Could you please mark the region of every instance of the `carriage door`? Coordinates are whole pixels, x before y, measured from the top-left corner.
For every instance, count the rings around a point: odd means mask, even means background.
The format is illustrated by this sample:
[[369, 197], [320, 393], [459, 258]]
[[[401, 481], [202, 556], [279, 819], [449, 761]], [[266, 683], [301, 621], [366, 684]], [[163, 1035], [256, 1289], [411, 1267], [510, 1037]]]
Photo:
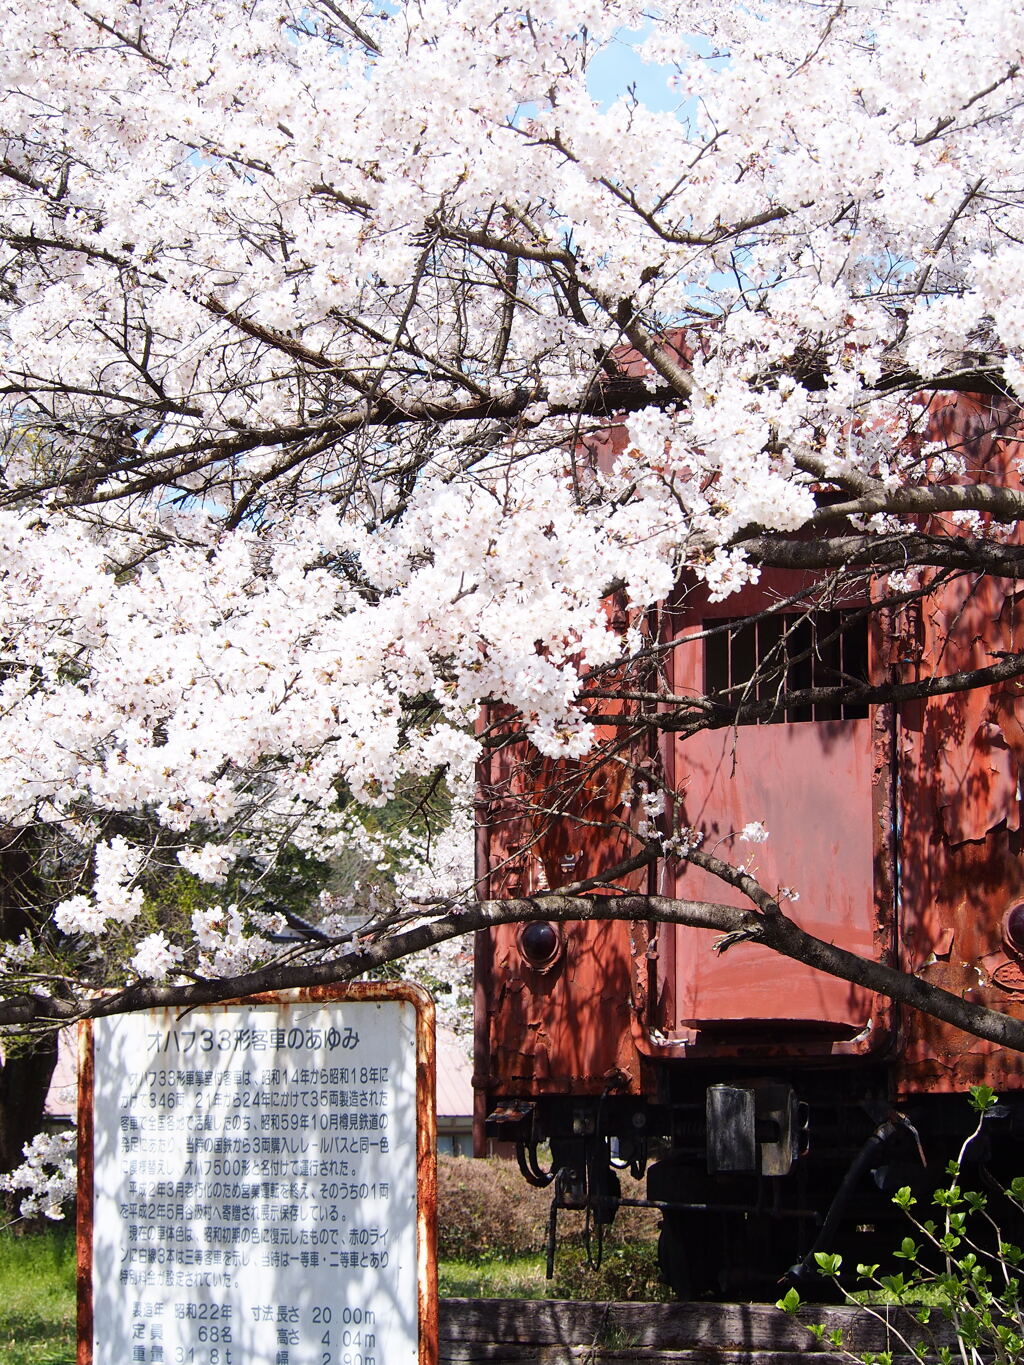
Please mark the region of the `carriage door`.
[[[753, 722], [667, 739], [663, 755], [679, 805], [676, 816], [703, 836], [703, 847], [735, 863], [744, 862], [770, 893], [788, 887], [798, 899], [783, 899], [781, 908], [808, 932], [863, 955], [876, 956], [890, 941], [892, 913], [886, 896], [876, 898], [874, 861], [889, 832], [888, 746], [868, 708], [820, 702], [786, 710], [779, 708]], [[697, 1046], [738, 1045], [758, 1051], [780, 1042], [816, 1053], [861, 1051], [883, 1042], [885, 1021], [873, 993], [743, 942], [717, 957], [708, 931], [677, 927], [664, 930], [660, 939], [661, 1031], [670, 1038]], [[809, 610], [805, 603], [785, 604], [801, 586], [795, 575], [775, 573], [723, 604], [709, 604], [704, 590], [691, 590], [678, 598], [669, 631], [680, 643], [671, 653], [668, 681], [675, 695], [706, 694], [770, 701], [787, 692], [827, 686], [843, 676], [870, 677], [870, 627], [862, 603]], [[745, 905], [743, 897], [715, 877], [675, 859], [665, 869], [667, 895]], [[765, 842], [745, 842], [739, 831], [758, 822], [769, 832]]]

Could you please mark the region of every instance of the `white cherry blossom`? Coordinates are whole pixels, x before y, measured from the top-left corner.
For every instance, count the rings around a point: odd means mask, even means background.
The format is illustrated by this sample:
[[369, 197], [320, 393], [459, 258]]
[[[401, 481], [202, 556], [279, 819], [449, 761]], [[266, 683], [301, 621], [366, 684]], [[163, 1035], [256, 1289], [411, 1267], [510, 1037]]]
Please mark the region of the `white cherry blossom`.
[[[265, 890], [289, 856], [372, 868], [341, 893], [347, 921], [392, 926], [434, 899], [471, 893], [473, 871], [438, 848], [436, 819], [394, 834], [394, 804], [444, 793], [436, 808], [464, 840], [486, 715], [509, 714], [543, 760], [575, 763], [602, 741], [594, 683], [636, 662], [677, 582], [724, 601], [810, 545], [842, 576], [850, 538], [895, 593], [928, 581], [929, 565], [876, 560], [872, 548], [921, 528], [906, 498], [965, 483], [964, 453], [906, 436], [921, 421], [920, 385], [979, 384], [1008, 421], [1024, 375], [1023, 13], [995, 0], [860, 0], [829, 10], [807, 0], [740, 6], [666, 0], [652, 13], [630, 0], [541, 0], [527, 10], [471, 0], [337, 6], [288, 0], [110, 0], [96, 12], [65, 0], [29, 7], [2, 0], [7, 78], [0, 99], [0, 407], [0, 825], [46, 835], [60, 854], [52, 920], [77, 951], [83, 983], [111, 951], [126, 979], [173, 980], [177, 969], [232, 976], [295, 949]], [[675, 108], [645, 108], [642, 89], [600, 103], [588, 83], [592, 61], [624, 32], [640, 30], [639, 53], [670, 73]], [[945, 510], [938, 534], [1006, 546], [1015, 508], [994, 516], [969, 500]], [[31, 944], [0, 963], [13, 995], [31, 967]], [[176, 920], [158, 893], [176, 878], [191, 879]], [[853, 504], [840, 532], [826, 517], [836, 499]], [[662, 796], [636, 815], [653, 832]]]

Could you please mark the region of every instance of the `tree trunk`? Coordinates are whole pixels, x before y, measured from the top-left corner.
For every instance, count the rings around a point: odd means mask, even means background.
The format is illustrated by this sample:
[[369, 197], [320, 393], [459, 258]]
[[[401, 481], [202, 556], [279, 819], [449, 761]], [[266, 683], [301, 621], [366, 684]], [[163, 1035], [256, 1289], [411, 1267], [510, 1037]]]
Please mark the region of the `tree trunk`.
[[57, 1059], [57, 1033], [53, 1032], [30, 1044], [20, 1043], [16, 1055], [7, 1057], [0, 1068], [0, 1173], [6, 1173], [22, 1163], [24, 1146], [41, 1128], [46, 1098]]
[[[24, 1145], [41, 1129], [46, 1098], [57, 1059], [57, 1034], [54, 1030], [37, 1038], [18, 1040], [13, 1050], [8, 1050], [0, 1063], [0, 1173], [8, 1172], [22, 1162]], [[33, 928], [42, 900], [42, 885], [37, 871], [35, 842], [25, 830], [0, 832], [0, 942], [14, 942]]]

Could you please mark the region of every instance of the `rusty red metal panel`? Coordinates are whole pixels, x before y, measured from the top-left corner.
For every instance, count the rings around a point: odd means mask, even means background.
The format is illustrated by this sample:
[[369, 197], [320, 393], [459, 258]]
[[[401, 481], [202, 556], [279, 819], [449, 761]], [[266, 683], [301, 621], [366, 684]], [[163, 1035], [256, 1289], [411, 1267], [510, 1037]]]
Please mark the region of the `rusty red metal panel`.
[[[558, 958], [538, 970], [522, 952], [518, 926], [505, 926], [478, 936], [476, 952], [477, 987], [475, 1081], [480, 1106], [476, 1128], [480, 1135], [487, 1090], [509, 1096], [543, 1093], [600, 1093], [615, 1075], [625, 1090], [639, 1090], [640, 1077], [632, 1036], [632, 951], [628, 925], [611, 923], [575, 922], [564, 926]], [[600, 876], [636, 850], [627, 791], [628, 766], [612, 760], [583, 763], [547, 760], [512, 732], [489, 759], [482, 774], [481, 831], [478, 871], [483, 893], [492, 897], [519, 896]], [[646, 889], [647, 872], [643, 869], [616, 880], [614, 889]], [[598, 726], [598, 746], [617, 743], [618, 733]]]
[[[1019, 958], [1003, 943], [1001, 926], [1005, 910], [1024, 897], [1024, 843], [1021, 832], [1021, 774], [1024, 769], [1024, 695], [1018, 682], [902, 705], [898, 712], [903, 966], [974, 1002], [1024, 1018], [1024, 977]], [[902, 623], [901, 676], [905, 681], [990, 664], [998, 652], [1024, 648], [1021, 583], [987, 577], [960, 577]], [[896, 1091], [905, 1097], [922, 1091], [953, 1092], [982, 1081], [997, 1088], [1020, 1087], [1019, 1058], [923, 1015], [908, 1022], [908, 1042], [895, 1074]], [[985, 397], [963, 394], [933, 397], [927, 413], [929, 434], [968, 451], [972, 478], [1019, 486], [1019, 430], [1007, 429], [1010, 405]]]
[[[869, 717], [738, 726], [669, 739], [662, 748], [669, 784], [678, 794], [675, 821], [698, 831], [703, 847], [735, 862], [745, 862], [768, 891], [790, 887], [800, 898], [783, 907], [805, 930], [871, 958], [892, 947], [892, 905], [877, 902], [873, 873], [886, 812], [877, 810], [879, 782], [886, 788], [887, 746]], [[888, 1034], [888, 1013], [871, 993], [751, 945], [737, 944], [720, 958], [712, 950], [713, 936], [706, 931], [666, 926], [659, 931], [657, 1007], [651, 1020], [663, 1040], [674, 1040], [691, 1050], [741, 1045], [816, 1053], [878, 1049]], [[666, 615], [668, 637], [679, 641], [670, 661], [669, 684], [675, 695], [701, 695], [705, 690], [704, 628], [761, 612], [814, 584], [801, 575], [778, 573], [764, 574], [761, 583], [722, 604], [710, 604], [703, 590], [683, 591], [674, 610]], [[670, 860], [661, 879], [666, 895], [744, 905], [748, 902], [717, 878], [682, 860]], [[770, 835], [764, 844], [744, 844], [737, 836], [748, 822], [762, 822]]]
[[565, 926], [565, 947], [559, 959], [546, 973], [533, 969], [520, 953], [518, 929], [509, 925], [494, 932], [492, 979], [494, 992], [488, 1014], [489, 1056], [488, 1084], [507, 1095], [554, 1093], [601, 1093], [612, 1076], [621, 1077], [623, 1085], [635, 1091], [640, 1085], [630, 1036], [630, 948], [627, 927], [623, 924], [574, 922]]
[[[872, 868], [874, 854], [871, 803], [873, 752], [870, 721], [850, 720], [823, 724], [749, 726], [692, 737], [682, 748], [684, 819], [702, 831], [709, 848], [724, 842], [731, 856], [745, 861], [758, 880], [771, 891], [781, 886], [795, 889], [800, 901], [784, 904], [785, 911], [808, 932], [870, 958], [875, 950]], [[864, 1029], [870, 1019], [871, 993], [751, 945], [739, 944], [720, 957], [712, 952], [708, 931], [677, 929], [676, 1029], [711, 1029], [748, 1020], [755, 1029], [764, 1021], [806, 1025], [823, 1036], [846, 1039]], [[698, 868], [685, 863], [675, 872], [675, 896], [743, 905], [744, 899]], [[770, 833], [767, 843], [748, 847], [729, 837], [751, 821], [763, 821]]]

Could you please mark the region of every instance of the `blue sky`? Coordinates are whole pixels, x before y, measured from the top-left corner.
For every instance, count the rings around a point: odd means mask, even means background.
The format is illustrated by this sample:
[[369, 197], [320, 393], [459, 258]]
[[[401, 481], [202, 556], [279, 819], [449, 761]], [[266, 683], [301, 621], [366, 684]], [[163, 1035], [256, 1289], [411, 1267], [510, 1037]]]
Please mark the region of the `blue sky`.
[[591, 95], [604, 107], [608, 107], [632, 85], [640, 102], [653, 111], [667, 111], [676, 109], [680, 103], [678, 93], [669, 89], [666, 82], [673, 68], [643, 62], [637, 53], [634, 45], [642, 42], [647, 33], [643, 30], [620, 30], [612, 41], [597, 54], [591, 63], [588, 75], [588, 84]]

